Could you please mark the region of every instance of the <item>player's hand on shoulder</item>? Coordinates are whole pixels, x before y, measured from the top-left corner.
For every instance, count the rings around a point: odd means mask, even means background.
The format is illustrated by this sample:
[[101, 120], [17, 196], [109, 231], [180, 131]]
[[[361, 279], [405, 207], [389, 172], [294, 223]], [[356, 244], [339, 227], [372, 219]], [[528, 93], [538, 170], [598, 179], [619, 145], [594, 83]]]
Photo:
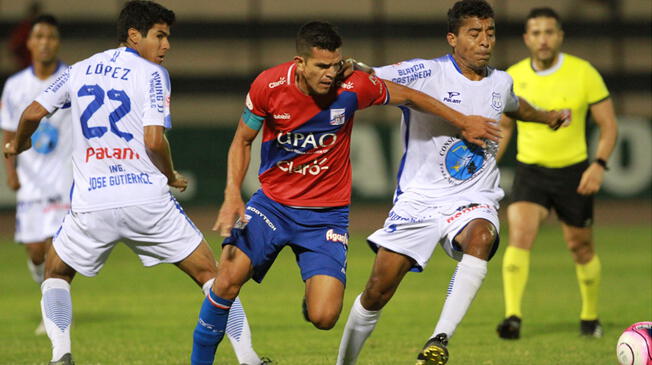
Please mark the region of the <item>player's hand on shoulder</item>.
[[603, 181], [604, 173], [604, 167], [603, 167], [596, 163], [592, 163], [583, 173], [579, 184], [577, 190], [578, 193], [582, 195], [591, 195], [595, 194], [599, 191]]
[[362, 62], [358, 61], [353, 58], [348, 58], [343, 62], [341, 67], [336, 78], [340, 81], [344, 80], [350, 76], [353, 72], [357, 70], [365, 72], [369, 74], [374, 74], [373, 68], [369, 66]]
[[212, 230], [218, 232], [223, 237], [228, 237], [231, 235], [231, 231], [237, 223], [244, 226], [247, 223], [244, 215], [245, 207], [244, 202], [238, 192], [237, 194], [225, 195], [225, 199], [219, 211], [218, 216]]
[[502, 136], [501, 130], [496, 120], [480, 116], [473, 115], [471, 116], [463, 116], [461, 122], [461, 134], [463, 138], [469, 142], [473, 143], [482, 147], [485, 147], [485, 140], [490, 140], [495, 142], [499, 142]]
[[172, 179], [168, 178], [168, 185], [171, 187], [179, 189], [181, 192], [185, 191], [188, 185], [188, 181], [186, 177], [176, 171], [174, 171], [174, 176]]
[[571, 120], [571, 115], [570, 110], [566, 109], [562, 110], [553, 110], [548, 112], [548, 119], [546, 123], [552, 130], [556, 130], [562, 127], [569, 127]]

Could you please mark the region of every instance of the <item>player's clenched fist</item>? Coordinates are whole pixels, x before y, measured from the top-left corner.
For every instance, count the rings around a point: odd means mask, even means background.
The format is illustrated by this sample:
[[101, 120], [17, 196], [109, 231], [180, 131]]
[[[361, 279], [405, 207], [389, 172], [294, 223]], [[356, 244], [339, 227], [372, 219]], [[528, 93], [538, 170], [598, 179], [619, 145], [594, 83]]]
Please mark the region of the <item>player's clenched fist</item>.
[[235, 197], [229, 198], [227, 197], [221, 207], [216, 221], [212, 229], [213, 231], [217, 231], [223, 237], [230, 237], [232, 229], [237, 222], [246, 223], [244, 214], [245, 206], [243, 200], [239, 197]]
[[176, 171], [174, 171], [174, 175], [173, 179], [168, 179], [168, 185], [171, 187], [176, 188], [183, 192], [185, 191], [188, 185], [188, 181], [186, 177]]
[[562, 127], [566, 127], [570, 125], [571, 118], [569, 110], [554, 110], [548, 112], [548, 117], [546, 123], [551, 129], [556, 130]]
[[11, 157], [31, 148], [31, 139], [27, 139], [25, 143], [19, 147], [18, 148], [14, 141], [8, 142], [4, 144], [3, 149], [3, 153], [5, 158]]

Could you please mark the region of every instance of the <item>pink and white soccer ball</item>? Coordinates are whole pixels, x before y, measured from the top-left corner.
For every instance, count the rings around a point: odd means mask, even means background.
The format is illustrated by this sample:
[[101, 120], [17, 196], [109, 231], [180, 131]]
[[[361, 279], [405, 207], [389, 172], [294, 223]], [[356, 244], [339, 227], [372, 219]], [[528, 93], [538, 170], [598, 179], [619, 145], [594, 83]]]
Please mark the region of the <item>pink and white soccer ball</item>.
[[627, 328], [622, 334], [618, 340], [617, 345], [617, 356], [618, 360], [621, 365], [652, 365], [652, 322], [638, 322]]

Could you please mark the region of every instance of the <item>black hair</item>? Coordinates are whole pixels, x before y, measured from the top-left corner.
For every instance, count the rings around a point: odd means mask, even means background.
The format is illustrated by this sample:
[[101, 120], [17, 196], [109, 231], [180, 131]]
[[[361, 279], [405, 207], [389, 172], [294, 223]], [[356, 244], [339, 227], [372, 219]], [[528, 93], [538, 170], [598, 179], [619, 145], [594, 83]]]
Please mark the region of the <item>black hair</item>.
[[50, 25], [58, 29], [59, 27], [59, 23], [57, 19], [52, 15], [48, 14], [43, 14], [38, 16], [30, 23], [32, 24], [32, 28], [37, 24], [41, 23], [45, 23]]
[[166, 24], [171, 27], [175, 22], [175, 16], [174, 12], [153, 1], [134, 0], [126, 3], [120, 13], [117, 23], [117, 34], [119, 42], [126, 42], [128, 35], [128, 29], [133, 28], [139, 31], [141, 35], [146, 36], [149, 30], [156, 24]]
[[538, 8], [533, 8], [530, 12], [526, 18], [525, 23], [525, 30], [527, 33], [527, 22], [531, 19], [539, 17], [546, 17], [555, 19], [558, 27], [561, 30], [562, 26], [561, 20], [559, 16], [556, 11], [551, 8], [547, 7], [542, 7]]
[[296, 41], [296, 48], [297, 54], [306, 57], [311, 55], [311, 49], [314, 47], [330, 51], [334, 51], [341, 47], [342, 43], [342, 40], [335, 27], [330, 23], [322, 21], [312, 21], [302, 25], [297, 34]]
[[448, 32], [457, 35], [463, 20], [470, 17], [475, 17], [482, 19], [494, 18], [494, 12], [491, 6], [484, 0], [463, 0], [455, 3], [452, 8], [449, 9], [447, 14], [448, 18]]

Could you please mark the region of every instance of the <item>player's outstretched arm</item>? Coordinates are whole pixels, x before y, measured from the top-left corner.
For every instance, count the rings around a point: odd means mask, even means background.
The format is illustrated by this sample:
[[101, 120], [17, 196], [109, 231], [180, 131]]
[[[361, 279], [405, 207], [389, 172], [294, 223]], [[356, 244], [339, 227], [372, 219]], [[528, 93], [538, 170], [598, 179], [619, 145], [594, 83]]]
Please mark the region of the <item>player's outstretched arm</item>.
[[12, 141], [5, 142], [3, 146], [3, 151], [5, 158], [16, 155], [31, 148], [31, 137], [37, 128], [42, 118], [49, 114], [48, 112], [40, 103], [33, 101], [23, 112], [20, 118], [18, 127], [15, 136]]
[[181, 174], [174, 170], [169, 143], [165, 135], [165, 128], [162, 126], [150, 125], [144, 127], [144, 142], [146, 149], [148, 155], [156, 167], [167, 177], [169, 186], [176, 188], [183, 192], [187, 187], [187, 179]]
[[504, 114], [502, 114], [500, 122], [500, 126], [502, 133], [502, 139], [500, 140], [498, 149], [496, 155], [496, 161], [500, 161], [504, 154], [507, 148], [512, 137], [515, 123], [515, 120], [511, 118]]
[[559, 111], [551, 110], [553, 111], [538, 110], [531, 106], [526, 100], [519, 96], [519, 108], [515, 111], [505, 113], [508, 117], [522, 121], [547, 124], [551, 129], [556, 130], [562, 127], [568, 126], [570, 122], [570, 115], [565, 111]]
[[405, 105], [413, 107], [421, 111], [426, 112], [441, 117], [460, 129], [463, 138], [470, 142], [485, 147], [484, 138], [497, 142], [501, 139], [501, 132], [496, 120], [480, 116], [467, 116], [452, 109], [435, 99], [422, 92], [397, 84], [387, 80], [383, 80], [387, 86], [390, 97], [389, 104], [396, 105]]
[[229, 237], [236, 220], [240, 219], [241, 222], [245, 222], [244, 212], [245, 208], [241, 193], [241, 187], [250, 162], [251, 146], [259, 131], [247, 126], [241, 118], [240, 120], [228, 152], [227, 165], [227, 176], [223, 202], [212, 230], [219, 232], [222, 237]]
[[617, 123], [612, 100], [609, 98], [590, 106], [590, 111], [599, 129], [600, 134], [596, 154], [596, 159], [587, 169], [583, 174], [577, 189], [578, 193], [585, 195], [590, 195], [598, 192], [602, 184], [605, 167], [596, 161], [602, 161], [606, 162], [609, 158], [615, 146], [617, 135]]

